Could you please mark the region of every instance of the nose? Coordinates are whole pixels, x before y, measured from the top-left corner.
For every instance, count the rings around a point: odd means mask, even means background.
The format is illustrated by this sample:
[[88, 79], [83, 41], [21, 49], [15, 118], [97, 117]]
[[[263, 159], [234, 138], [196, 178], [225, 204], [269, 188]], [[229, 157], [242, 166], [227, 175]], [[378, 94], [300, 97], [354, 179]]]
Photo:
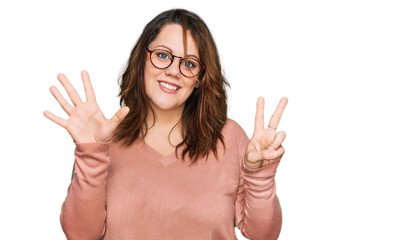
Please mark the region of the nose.
[[[180, 71], [179, 66], [180, 68], [180, 60], [182, 60], [178, 57], [175, 56], [174, 55], [172, 64], [166, 69], [166, 74], [172, 76], [179, 78], [181, 74]], [[176, 59], [177, 58], [179, 59]]]

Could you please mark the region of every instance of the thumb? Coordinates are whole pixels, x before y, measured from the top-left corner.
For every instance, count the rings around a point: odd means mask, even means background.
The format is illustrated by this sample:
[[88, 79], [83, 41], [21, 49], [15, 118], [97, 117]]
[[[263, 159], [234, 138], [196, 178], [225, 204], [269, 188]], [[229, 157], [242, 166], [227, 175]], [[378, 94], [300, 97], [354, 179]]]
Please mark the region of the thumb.
[[272, 149], [265, 149], [267, 150], [253, 151], [247, 154], [247, 161], [253, 163], [264, 160], [270, 160], [274, 159], [278, 156], [278, 152], [276, 150]]
[[113, 123], [118, 125], [126, 116], [129, 112], [130, 108], [126, 106], [121, 108], [114, 114], [114, 116], [110, 119], [111, 123], [112, 121]]

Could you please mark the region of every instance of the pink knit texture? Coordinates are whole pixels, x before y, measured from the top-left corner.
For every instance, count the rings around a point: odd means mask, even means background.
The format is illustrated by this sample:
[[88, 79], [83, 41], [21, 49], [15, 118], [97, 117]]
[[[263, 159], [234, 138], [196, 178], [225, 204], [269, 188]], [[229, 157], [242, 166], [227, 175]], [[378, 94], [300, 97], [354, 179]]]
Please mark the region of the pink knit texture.
[[[163, 156], [143, 141], [139, 141], [128, 148], [122, 148], [117, 142], [76, 144], [75, 153], [75, 163], [76, 174], [69, 187], [67, 196], [62, 206], [60, 219], [62, 227], [68, 239], [81, 240], [85, 239], [98, 240], [103, 236], [103, 240], [158, 239], [202, 240], [236, 239], [235, 225], [246, 238], [254, 240], [277, 239], [281, 228], [281, 210], [277, 196], [274, 179], [277, 167], [276, 163], [254, 170], [248, 169], [243, 163], [246, 148], [249, 140], [242, 128], [232, 120], [228, 120], [222, 132], [225, 142], [226, 152], [221, 144], [218, 145], [218, 159], [211, 153], [207, 159], [200, 159], [196, 165], [188, 167], [189, 159], [178, 159], [174, 153], [168, 156]], [[179, 148], [179, 157], [183, 149]]]

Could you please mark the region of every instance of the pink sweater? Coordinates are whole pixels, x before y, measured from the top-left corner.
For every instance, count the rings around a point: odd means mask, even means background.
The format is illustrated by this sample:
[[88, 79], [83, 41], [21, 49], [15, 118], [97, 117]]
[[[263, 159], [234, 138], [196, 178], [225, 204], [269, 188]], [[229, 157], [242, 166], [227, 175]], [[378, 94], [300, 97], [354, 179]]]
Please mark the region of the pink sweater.
[[[62, 228], [68, 239], [82, 240], [86, 239], [97, 240], [102, 237], [106, 240], [155, 239], [159, 240], [176, 239], [185, 240], [206, 239], [236, 239], [234, 228], [238, 227], [243, 235], [249, 239], [277, 239], [281, 228], [281, 211], [275, 188], [276, 163], [254, 170], [248, 169], [244, 164], [244, 155], [249, 139], [239, 125], [232, 120], [228, 120], [222, 132], [225, 140], [226, 152], [221, 144], [218, 144], [218, 160], [210, 153], [207, 160], [199, 159], [195, 166], [188, 167], [189, 159], [177, 159], [174, 153], [168, 156], [163, 156], [143, 141], [139, 141], [127, 148], [123, 148], [118, 144], [112, 141], [108, 143], [86, 143], [76, 144], [75, 153], [75, 167], [76, 173], [68, 190], [67, 196], [62, 206], [60, 218]], [[183, 149], [179, 147], [178, 152], [180, 157]]]

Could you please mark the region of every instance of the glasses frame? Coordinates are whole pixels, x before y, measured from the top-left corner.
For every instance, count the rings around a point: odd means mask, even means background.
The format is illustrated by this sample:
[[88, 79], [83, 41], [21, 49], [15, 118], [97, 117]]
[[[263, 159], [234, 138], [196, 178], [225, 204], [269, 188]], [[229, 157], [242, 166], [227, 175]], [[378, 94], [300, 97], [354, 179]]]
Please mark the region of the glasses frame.
[[[171, 66], [172, 63], [174, 62], [175, 58], [179, 58], [180, 59], [179, 64], [179, 70], [182, 75], [188, 78], [192, 78], [198, 76], [202, 71], [206, 69], [206, 68], [203, 64], [198, 58], [194, 57], [193, 59], [197, 61], [201, 66], [200, 72], [195, 75], [190, 77], [185, 75], [182, 71], [180, 67], [184, 58], [173, 54], [169, 51], [164, 49], [158, 49], [150, 50], [147, 46], [146, 49], [150, 54], [150, 61], [153, 66], [159, 69], [166, 69]], [[153, 62], [151, 59], [151, 54], [157, 50], [161, 50], [167, 52], [172, 56], [173, 56], [169, 65], [163, 68], [157, 67]]]

